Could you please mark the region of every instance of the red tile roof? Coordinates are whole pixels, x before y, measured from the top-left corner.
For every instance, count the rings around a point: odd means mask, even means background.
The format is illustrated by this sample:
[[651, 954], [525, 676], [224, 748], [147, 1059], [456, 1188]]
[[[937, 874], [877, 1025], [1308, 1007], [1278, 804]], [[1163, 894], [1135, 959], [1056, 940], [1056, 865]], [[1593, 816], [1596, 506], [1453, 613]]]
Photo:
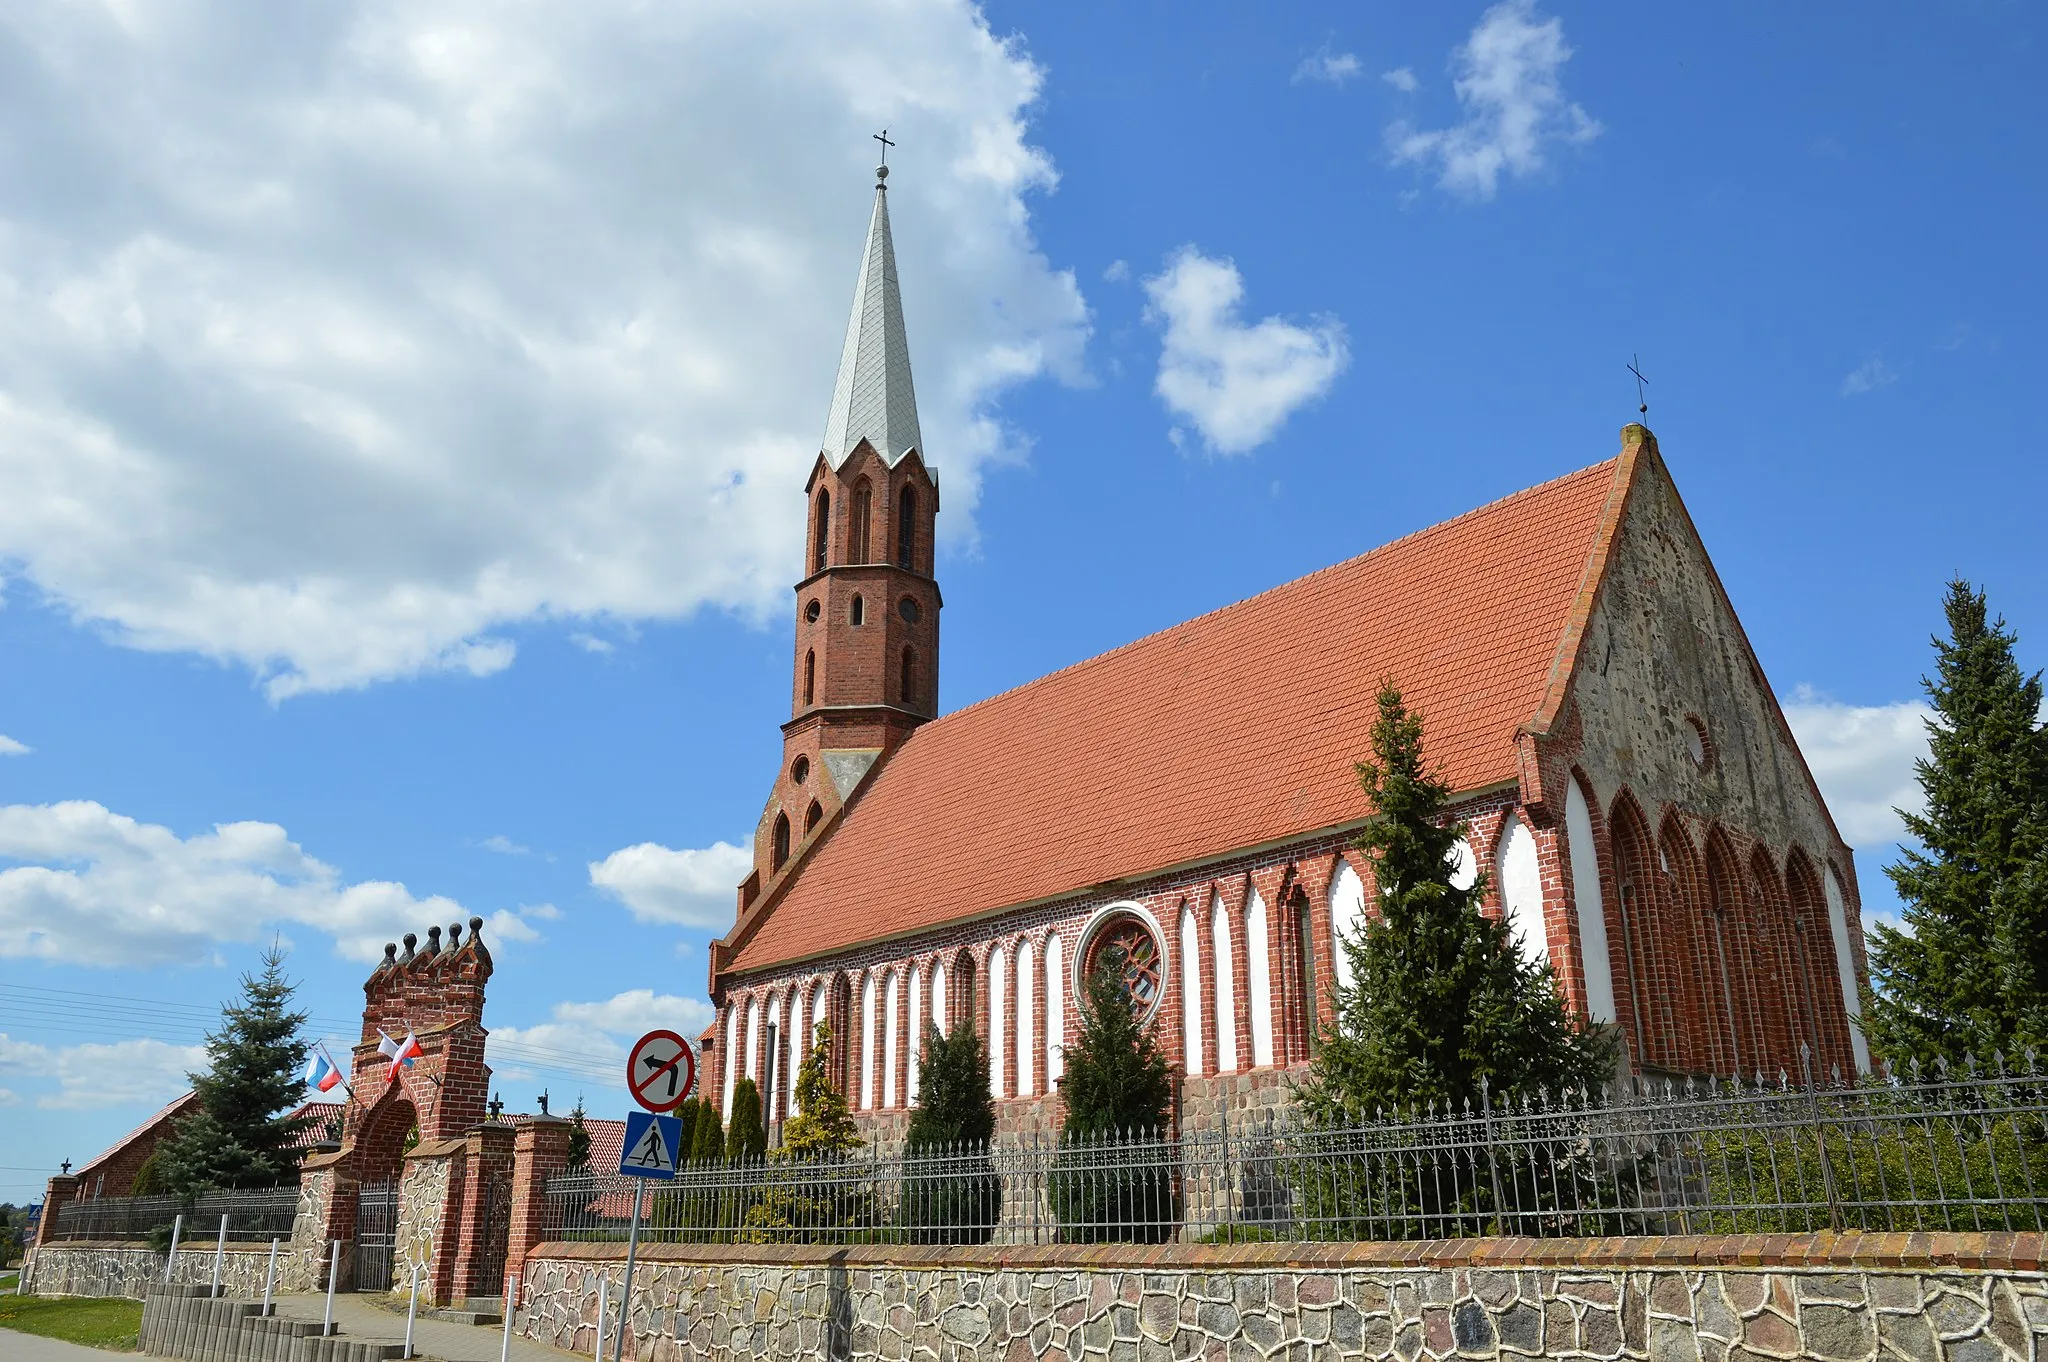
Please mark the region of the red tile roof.
[[1426, 721], [1428, 755], [1458, 792], [1516, 778], [1515, 730], [1541, 709], [1574, 605], [1591, 586], [1593, 551], [1634, 462], [1624, 457], [1560, 478], [927, 723], [895, 752], [783, 886], [727, 937], [731, 972], [758, 970], [1352, 822], [1366, 814], [1353, 765], [1367, 750], [1378, 680], [1391, 676]]

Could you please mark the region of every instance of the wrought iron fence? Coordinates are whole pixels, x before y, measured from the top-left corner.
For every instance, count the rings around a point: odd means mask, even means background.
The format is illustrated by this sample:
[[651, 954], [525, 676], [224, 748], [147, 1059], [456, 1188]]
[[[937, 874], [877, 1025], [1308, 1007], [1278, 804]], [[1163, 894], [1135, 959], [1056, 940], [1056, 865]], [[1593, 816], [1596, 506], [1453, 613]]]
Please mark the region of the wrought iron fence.
[[[649, 1196], [642, 1236], [677, 1242], [912, 1243], [1411, 1239], [1503, 1234], [1544, 1237], [1825, 1230], [2048, 1229], [2048, 1078], [2030, 1054], [2017, 1072], [1998, 1064], [1874, 1077], [1858, 1084], [1629, 1082], [1605, 1093], [1557, 1101], [1489, 1101], [1463, 1109], [1402, 1112], [1339, 1128], [1311, 1128], [1294, 1109], [1171, 1137], [1132, 1135], [1075, 1143], [1017, 1141], [806, 1161], [769, 1159], [688, 1167]], [[558, 1241], [625, 1238], [632, 1202], [631, 1180], [580, 1173], [549, 1182], [544, 1234]]]
[[123, 1240], [166, 1239], [177, 1216], [184, 1216], [184, 1232], [188, 1243], [217, 1235], [221, 1217], [226, 1215], [229, 1240], [266, 1242], [272, 1238], [290, 1238], [298, 1202], [296, 1185], [266, 1189], [213, 1191], [190, 1200], [174, 1196], [95, 1198], [59, 1203], [54, 1237], [61, 1240]]

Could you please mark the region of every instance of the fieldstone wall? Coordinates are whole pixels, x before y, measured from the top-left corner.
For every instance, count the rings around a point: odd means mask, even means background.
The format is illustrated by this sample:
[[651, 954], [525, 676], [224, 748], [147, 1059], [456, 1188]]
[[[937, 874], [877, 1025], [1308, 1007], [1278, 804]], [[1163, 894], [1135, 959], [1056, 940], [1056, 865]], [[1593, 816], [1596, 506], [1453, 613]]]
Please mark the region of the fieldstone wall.
[[[41, 1246], [30, 1254], [23, 1291], [34, 1295], [144, 1298], [150, 1288], [164, 1281], [165, 1255], [138, 1241], [65, 1241]], [[229, 1243], [223, 1256], [221, 1282], [224, 1295], [260, 1300], [269, 1258], [269, 1244]], [[185, 1240], [179, 1245], [170, 1279], [173, 1284], [205, 1287], [212, 1283], [216, 1243], [210, 1239], [201, 1241]], [[283, 1275], [288, 1248], [279, 1245], [279, 1276]]]
[[[1225, 1362], [1269, 1358], [1316, 1362], [1533, 1357], [1734, 1362], [1811, 1357], [1836, 1362], [2038, 1362], [2048, 1355], [2048, 1280], [2040, 1270], [2040, 1236], [1913, 1236], [1974, 1242], [1887, 1250], [1871, 1242], [1908, 1236], [1780, 1236], [1759, 1240], [1463, 1241], [1439, 1244], [1027, 1249], [779, 1249], [768, 1246], [643, 1246], [630, 1306], [627, 1354], [643, 1362], [741, 1358], [839, 1358], [907, 1362], [1060, 1359], [1070, 1362]], [[572, 1351], [593, 1343], [599, 1280], [616, 1296], [624, 1272], [618, 1245], [546, 1244], [526, 1261], [517, 1328], [527, 1337]]]
[[446, 1153], [425, 1154], [416, 1149], [406, 1160], [399, 1191], [398, 1220], [392, 1262], [392, 1291], [408, 1291], [415, 1266], [420, 1270], [427, 1297], [434, 1299], [433, 1282], [427, 1278], [432, 1269], [437, 1239], [447, 1213], [455, 1157]]
[[[332, 1165], [302, 1172], [291, 1240], [280, 1251], [278, 1291], [301, 1292], [325, 1290], [329, 1250], [326, 1238], [331, 1219], [332, 1202], [343, 1182], [340, 1170]], [[354, 1182], [345, 1183], [347, 1195], [354, 1196]]]

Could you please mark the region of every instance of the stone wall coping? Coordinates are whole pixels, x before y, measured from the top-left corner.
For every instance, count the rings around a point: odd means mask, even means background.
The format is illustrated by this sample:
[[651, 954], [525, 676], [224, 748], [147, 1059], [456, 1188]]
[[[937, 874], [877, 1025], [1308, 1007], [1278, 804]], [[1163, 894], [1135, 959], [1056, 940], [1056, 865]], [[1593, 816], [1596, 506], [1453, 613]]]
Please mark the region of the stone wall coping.
[[[2040, 1232], [1822, 1232], [1797, 1234], [1539, 1239], [1512, 1237], [1400, 1242], [1115, 1245], [835, 1246], [774, 1244], [641, 1243], [637, 1254], [645, 1261], [1005, 1270], [1337, 1270], [1470, 1267], [1581, 1270], [1712, 1268], [1929, 1269], [2041, 1272], [2048, 1235]], [[540, 1242], [527, 1258], [598, 1262], [624, 1259], [625, 1242]]]
[[466, 1139], [460, 1135], [443, 1139], [429, 1141], [423, 1140], [403, 1156], [404, 1161], [438, 1157], [445, 1157], [466, 1150]]
[[[165, 1251], [156, 1249], [147, 1240], [118, 1240], [78, 1239], [51, 1241], [41, 1246], [41, 1250], [58, 1253], [67, 1251], [88, 1250], [98, 1251], [113, 1250], [147, 1252], [161, 1259]], [[189, 1235], [179, 1240], [179, 1258], [197, 1255], [212, 1256], [219, 1244], [213, 1237]], [[247, 1253], [267, 1255], [270, 1249], [269, 1240], [261, 1241], [230, 1241], [224, 1246], [227, 1254]], [[290, 1243], [289, 1236], [280, 1236], [281, 1245]]]

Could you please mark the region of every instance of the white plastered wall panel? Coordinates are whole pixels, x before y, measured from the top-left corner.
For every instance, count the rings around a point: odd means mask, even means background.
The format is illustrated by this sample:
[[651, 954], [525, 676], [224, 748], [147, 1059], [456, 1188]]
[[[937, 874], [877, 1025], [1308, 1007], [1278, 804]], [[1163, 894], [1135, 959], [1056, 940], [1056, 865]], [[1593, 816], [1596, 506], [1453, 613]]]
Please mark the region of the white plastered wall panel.
[[861, 999], [861, 1051], [859, 1109], [873, 1110], [876, 1072], [876, 979], [871, 971], [864, 977]]
[[1018, 943], [1016, 962], [1016, 1003], [1015, 1007], [1016, 1047], [1016, 1095], [1027, 1096], [1035, 1092], [1033, 1068], [1033, 1028], [1035, 988], [1033, 944], [1024, 939]]
[[888, 974], [885, 991], [885, 1003], [884, 1048], [881, 1061], [883, 1076], [883, 1091], [881, 1105], [886, 1109], [897, 1105], [897, 1058], [901, 1036], [900, 1025], [901, 971], [893, 970]]
[[1599, 869], [1599, 858], [1588, 802], [1577, 779], [1568, 779], [1566, 799], [1566, 834], [1569, 845], [1569, 860], [1586, 991], [1585, 1003], [1589, 1020], [1607, 1024], [1617, 1020], [1611, 962]]
[[1254, 1067], [1269, 1067], [1274, 1061], [1273, 1012], [1270, 959], [1266, 905], [1257, 890], [1253, 889], [1248, 900], [1245, 917], [1248, 961], [1248, 980], [1253, 1061]]
[[739, 1069], [739, 1039], [740, 1011], [735, 1003], [727, 1008], [723, 1061], [723, 1119], [729, 1123]]
[[1201, 1019], [1204, 1003], [1200, 986], [1200, 932], [1193, 905], [1183, 905], [1180, 915], [1180, 987], [1183, 1021], [1184, 1068], [1189, 1075], [1205, 1073]]
[[947, 972], [943, 962], [934, 966], [932, 978], [932, 1015], [935, 1023], [942, 1033], [948, 1032], [947, 1001]]
[[1219, 893], [1213, 897], [1210, 912], [1212, 934], [1215, 1027], [1217, 1042], [1216, 1069], [1220, 1072], [1234, 1072], [1238, 1069], [1234, 981], [1234, 962], [1228, 912]]
[[908, 1054], [907, 1065], [906, 1102], [911, 1105], [916, 1102], [920, 1088], [920, 1068], [925, 1030], [924, 1015], [924, 977], [921, 967], [913, 967], [910, 977], [907, 1041]]
[[1348, 862], [1340, 861], [1330, 883], [1329, 896], [1334, 969], [1340, 987], [1349, 988], [1353, 981], [1352, 964], [1346, 944], [1355, 939], [1364, 922], [1365, 891], [1362, 879]]
[[1824, 874], [1824, 887], [1838, 978], [1848, 1019], [1854, 1061], [1859, 1073], [1870, 1072], [1871, 1061], [1861, 1022], [1860, 991], [1857, 986], [1854, 959], [1847, 923], [1846, 897], [1834, 868], [1831, 864]]
[[1056, 933], [1049, 935], [1046, 946], [1045, 981], [1046, 1007], [1046, 1067], [1048, 1092], [1054, 1092], [1064, 1070], [1064, 1023], [1065, 979], [1064, 947], [1061, 936]]
[[1549, 960], [1549, 952], [1541, 870], [1534, 835], [1520, 817], [1510, 812], [1503, 821], [1495, 856], [1496, 882], [1510, 930], [1526, 957], [1539, 962]]
[[991, 1092], [997, 1098], [1007, 1097], [1008, 1089], [1005, 1079], [1006, 1038], [1004, 1022], [1004, 1006], [1008, 977], [1008, 963], [1004, 949], [999, 946], [990, 950], [988, 973], [990, 1058]]

